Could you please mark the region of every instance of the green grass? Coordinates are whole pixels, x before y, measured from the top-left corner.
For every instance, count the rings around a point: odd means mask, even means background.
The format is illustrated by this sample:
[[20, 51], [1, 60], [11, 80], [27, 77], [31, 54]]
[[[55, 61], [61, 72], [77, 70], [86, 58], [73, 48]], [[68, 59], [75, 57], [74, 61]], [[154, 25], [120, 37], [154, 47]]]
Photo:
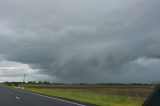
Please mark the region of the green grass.
[[133, 87], [127, 86], [107, 86], [103, 87], [99, 86], [40, 86], [36, 86], [32, 87], [25, 87], [25, 90], [38, 93], [47, 95], [52, 96], [54, 96], [66, 98], [80, 101], [89, 103], [96, 104], [102, 106], [141, 106], [144, 101], [149, 94], [150, 94], [153, 89], [152, 87], [138, 86], [131, 86]]

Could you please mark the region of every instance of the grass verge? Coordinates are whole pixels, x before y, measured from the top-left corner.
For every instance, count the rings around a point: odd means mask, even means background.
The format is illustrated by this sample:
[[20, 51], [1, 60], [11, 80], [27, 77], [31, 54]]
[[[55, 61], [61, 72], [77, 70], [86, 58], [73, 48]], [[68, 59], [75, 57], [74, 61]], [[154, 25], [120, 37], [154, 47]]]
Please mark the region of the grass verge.
[[25, 87], [25, 90], [33, 92], [50, 96], [54, 96], [59, 97], [70, 99], [83, 102], [90, 103], [102, 106], [141, 106], [144, 101], [148, 95], [152, 92], [153, 88], [152, 87], [138, 86], [133, 87], [125, 86], [112, 86], [98, 87], [82, 86], [84, 87], [76, 86], [55, 86], [51, 87], [43, 86], [35, 86], [30, 87]]

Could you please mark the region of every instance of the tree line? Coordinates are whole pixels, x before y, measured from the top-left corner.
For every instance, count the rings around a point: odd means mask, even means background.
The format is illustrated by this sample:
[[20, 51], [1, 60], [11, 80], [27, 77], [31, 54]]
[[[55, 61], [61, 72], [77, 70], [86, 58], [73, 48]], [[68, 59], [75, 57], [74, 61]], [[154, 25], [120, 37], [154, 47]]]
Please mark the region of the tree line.
[[133, 86], [137, 85], [142, 86], [147, 86], [148, 85], [149, 86], [154, 84], [139, 83], [93, 83], [95, 84], [87, 83], [69, 83], [71, 84], [63, 83], [54, 82], [44, 81], [35, 81], [21, 82], [11, 82], [5, 81], [7, 82], [3, 82], [2, 84], [8, 86], [12, 86], [27, 85], [81, 85], [86, 86], [91, 85], [95, 86], [93, 85], [100, 86], [114, 85], [119, 86], [129, 86], [127, 85]]

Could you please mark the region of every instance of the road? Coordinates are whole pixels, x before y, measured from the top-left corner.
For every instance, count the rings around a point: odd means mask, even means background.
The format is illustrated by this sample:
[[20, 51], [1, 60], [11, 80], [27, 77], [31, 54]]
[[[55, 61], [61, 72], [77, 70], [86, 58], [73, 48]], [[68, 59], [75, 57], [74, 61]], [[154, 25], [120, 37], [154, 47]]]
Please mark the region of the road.
[[94, 106], [92, 105], [80, 103], [77, 103], [64, 100], [50, 97], [37, 94], [27, 92], [13, 89], [5, 88], [7, 87], [1, 87], [0, 85], [0, 106]]
[[160, 85], [157, 85], [155, 88], [155, 90], [148, 98], [142, 106], [160, 106]]

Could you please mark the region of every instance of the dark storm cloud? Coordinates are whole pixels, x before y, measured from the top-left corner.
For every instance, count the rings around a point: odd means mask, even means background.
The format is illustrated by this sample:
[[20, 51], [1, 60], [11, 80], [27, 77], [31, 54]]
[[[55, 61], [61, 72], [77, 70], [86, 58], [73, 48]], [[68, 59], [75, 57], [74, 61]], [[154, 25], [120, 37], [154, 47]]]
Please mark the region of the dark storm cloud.
[[[160, 16], [159, 12], [160, 6], [160, 2], [155, 0], [91, 0], [71, 0], [67, 1], [63, 0], [61, 1], [57, 0], [51, 1], [47, 0], [43, 1], [37, 0], [0, 0], [0, 52], [2, 57], [10, 61], [15, 61], [27, 64], [34, 69], [39, 69], [41, 74], [47, 74], [49, 75], [58, 81], [67, 82], [140, 82], [144, 82], [157, 81], [160, 74], [158, 66], [160, 55], [160, 45], [159, 41], [160, 37], [160, 20], [159, 22]], [[145, 60], [150, 67], [147, 67], [142, 60]], [[152, 74], [153, 76], [149, 77], [147, 76]], [[158, 77], [152, 77], [156, 75]]]

